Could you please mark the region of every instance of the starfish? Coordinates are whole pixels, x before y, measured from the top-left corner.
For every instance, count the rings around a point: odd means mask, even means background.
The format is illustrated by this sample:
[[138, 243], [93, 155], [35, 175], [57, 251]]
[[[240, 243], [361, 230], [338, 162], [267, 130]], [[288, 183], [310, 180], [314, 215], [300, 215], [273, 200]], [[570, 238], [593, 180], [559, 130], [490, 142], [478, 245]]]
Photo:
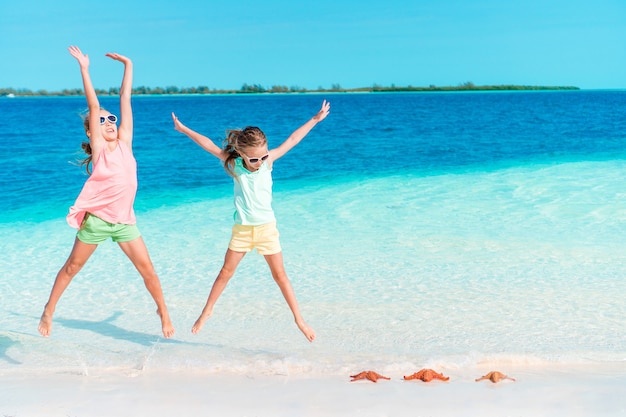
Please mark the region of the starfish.
[[442, 374], [435, 371], [431, 369], [423, 369], [409, 376], [404, 376], [404, 380], [410, 380], [417, 379], [421, 380], [425, 382], [429, 382], [435, 379], [443, 380], [444, 381], [448, 381], [450, 377], [446, 377]]
[[515, 379], [508, 376], [498, 371], [493, 371], [481, 377], [476, 379], [477, 382], [483, 380], [487, 379], [494, 383], [496, 383], [504, 379], [509, 379], [513, 381], [515, 381]]
[[358, 374], [350, 376], [350, 378], [352, 378], [351, 382], [353, 382], [357, 380], [366, 379], [376, 383], [378, 379], [383, 379], [390, 380], [390, 378], [381, 375], [373, 371], [363, 371]]

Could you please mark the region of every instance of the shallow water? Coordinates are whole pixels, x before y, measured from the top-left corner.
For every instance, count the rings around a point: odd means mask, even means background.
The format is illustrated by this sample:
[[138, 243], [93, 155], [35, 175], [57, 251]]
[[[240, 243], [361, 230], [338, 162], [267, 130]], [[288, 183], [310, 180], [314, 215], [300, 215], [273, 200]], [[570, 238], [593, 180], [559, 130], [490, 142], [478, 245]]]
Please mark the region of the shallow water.
[[330, 95], [332, 114], [275, 167], [275, 206], [286, 265], [306, 321], [318, 332], [312, 345], [300, 334], [261, 255], [247, 255], [199, 336], [190, 333], [222, 262], [232, 226], [232, 184], [217, 162], [170, 127], [169, 112], [174, 110], [185, 123], [217, 139], [226, 128], [259, 123], [274, 146], [318, 109], [322, 96], [156, 97], [135, 99], [136, 153], [139, 165], [140, 188], [136, 204], [138, 223], [160, 276], [177, 334], [172, 340], [162, 339], [154, 305], [135, 270], [114, 243], [103, 244], [70, 286], [58, 305], [52, 337], [45, 339], [38, 335], [37, 324], [56, 272], [69, 253], [75, 233], [63, 219], [86, 177], [67, 161], [75, 159], [80, 139], [80, 120], [74, 117], [83, 103], [77, 99], [2, 99], [0, 109], [34, 119], [43, 112], [51, 115], [53, 128], [21, 123], [0, 125], [4, 146], [1, 156], [3, 197], [1, 274], [0, 371], [42, 370], [87, 373], [95, 369], [119, 369], [130, 374], [146, 369], [181, 369], [288, 374], [342, 372], [366, 366], [403, 370], [408, 366], [458, 368], [480, 364], [575, 364], [625, 362], [626, 340], [623, 332], [626, 212], [624, 185], [625, 92], [563, 92], [559, 93]]

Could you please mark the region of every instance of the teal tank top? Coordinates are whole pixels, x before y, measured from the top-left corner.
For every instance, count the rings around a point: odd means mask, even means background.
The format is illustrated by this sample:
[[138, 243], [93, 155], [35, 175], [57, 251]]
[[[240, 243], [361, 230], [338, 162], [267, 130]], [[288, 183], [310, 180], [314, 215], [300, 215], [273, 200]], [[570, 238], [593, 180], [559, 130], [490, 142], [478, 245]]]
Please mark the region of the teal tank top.
[[273, 183], [271, 170], [265, 161], [256, 172], [251, 172], [245, 167], [241, 158], [236, 158], [234, 168], [235, 177], [234, 180], [234, 202], [235, 206], [234, 221], [238, 224], [255, 226], [270, 223], [276, 221], [272, 205], [272, 187]]

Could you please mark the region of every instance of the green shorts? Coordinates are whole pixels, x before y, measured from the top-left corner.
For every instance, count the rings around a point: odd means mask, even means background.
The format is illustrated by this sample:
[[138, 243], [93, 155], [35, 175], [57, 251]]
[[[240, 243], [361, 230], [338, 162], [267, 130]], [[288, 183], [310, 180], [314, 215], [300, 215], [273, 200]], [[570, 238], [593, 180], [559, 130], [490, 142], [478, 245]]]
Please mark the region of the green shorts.
[[81, 241], [88, 244], [99, 244], [105, 242], [109, 237], [115, 242], [125, 242], [134, 240], [141, 236], [140, 232], [136, 225], [120, 224], [113, 224], [105, 221], [94, 215], [87, 213], [77, 234], [77, 238]]
[[256, 226], [235, 224], [232, 229], [232, 235], [228, 248], [237, 252], [249, 252], [256, 248], [258, 253], [262, 255], [272, 255], [281, 252], [281, 248], [279, 238], [279, 233], [276, 227], [276, 222]]

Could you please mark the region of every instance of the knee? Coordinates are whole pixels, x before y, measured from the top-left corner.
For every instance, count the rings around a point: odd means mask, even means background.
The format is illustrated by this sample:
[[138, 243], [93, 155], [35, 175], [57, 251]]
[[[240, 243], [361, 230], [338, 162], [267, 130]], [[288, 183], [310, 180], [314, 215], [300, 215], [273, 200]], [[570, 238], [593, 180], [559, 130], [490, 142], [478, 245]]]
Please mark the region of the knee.
[[143, 263], [140, 263], [135, 265], [137, 270], [140, 274], [143, 277], [144, 281], [153, 280], [158, 280], [158, 276], [154, 267], [151, 262], [147, 262]]
[[235, 269], [227, 267], [228, 266], [223, 266], [220, 271], [218, 275], [217, 279], [220, 280], [227, 282], [231, 279], [235, 272]]
[[272, 274], [273, 278], [278, 285], [280, 285], [284, 283], [288, 283], [289, 281], [287, 274], [284, 272], [279, 272], [281, 273], [276, 273]]
[[81, 270], [85, 263], [85, 262], [78, 261], [74, 259], [69, 259], [66, 263], [63, 268], [63, 270], [69, 277], [73, 277]]

